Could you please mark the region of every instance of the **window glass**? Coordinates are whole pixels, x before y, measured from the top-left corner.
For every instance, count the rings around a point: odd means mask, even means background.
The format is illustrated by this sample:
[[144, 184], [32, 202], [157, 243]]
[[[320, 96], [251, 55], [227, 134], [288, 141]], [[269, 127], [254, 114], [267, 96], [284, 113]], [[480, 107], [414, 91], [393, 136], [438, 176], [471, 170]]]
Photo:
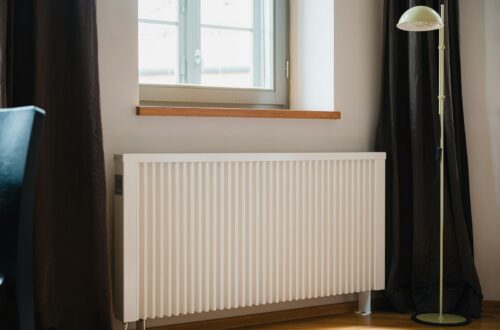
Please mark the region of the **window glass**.
[[253, 28], [254, 0], [201, 0], [201, 24], [206, 25], [224, 26], [231, 27], [236, 27], [252, 29]]
[[175, 84], [178, 80], [178, 30], [177, 26], [145, 23], [139, 23], [139, 33], [141, 37], [139, 41], [139, 68], [140, 82], [148, 84]]
[[195, 85], [212, 87], [273, 89], [274, 73], [274, 0], [139, 0], [139, 80], [140, 84], [161, 85]]
[[178, 0], [139, 0], [139, 19], [156, 20], [163, 21], [178, 22]]
[[206, 28], [202, 28], [202, 43], [203, 63], [201, 85], [214, 86], [249, 87], [254, 86], [253, 76], [252, 37], [252, 33], [248, 31], [241, 31]]

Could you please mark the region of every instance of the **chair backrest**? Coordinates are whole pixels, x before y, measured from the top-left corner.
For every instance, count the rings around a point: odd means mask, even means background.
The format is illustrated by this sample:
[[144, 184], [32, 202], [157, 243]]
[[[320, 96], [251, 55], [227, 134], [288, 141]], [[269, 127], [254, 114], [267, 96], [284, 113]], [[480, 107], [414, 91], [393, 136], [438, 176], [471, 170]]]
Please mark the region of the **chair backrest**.
[[0, 329], [34, 329], [33, 292], [32, 261], [32, 223], [37, 151], [45, 112], [32, 106], [9, 109], [0, 109]]

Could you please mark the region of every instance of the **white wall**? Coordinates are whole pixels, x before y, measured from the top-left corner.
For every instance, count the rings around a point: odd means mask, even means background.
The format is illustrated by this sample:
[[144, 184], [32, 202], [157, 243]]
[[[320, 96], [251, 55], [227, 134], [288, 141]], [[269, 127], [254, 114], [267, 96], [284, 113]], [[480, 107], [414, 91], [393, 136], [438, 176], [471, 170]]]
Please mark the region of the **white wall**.
[[330, 0], [290, 0], [290, 61], [291, 65], [290, 84], [290, 109], [321, 110], [331, 111], [334, 107], [334, 2]]
[[475, 261], [482, 287], [484, 298], [488, 300], [500, 300], [500, 154], [500, 0], [460, 0], [461, 18], [460, 16], [462, 75], [464, 108], [469, 160], [470, 182], [473, 221], [474, 231]]
[[[382, 37], [382, 0], [335, 0], [335, 52], [334, 56], [335, 74], [335, 109], [342, 112], [342, 119], [338, 121], [324, 120], [259, 119], [213, 118], [136, 117], [134, 107], [138, 104], [137, 67], [137, 0], [97, 0], [97, 8], [102, 115], [111, 222], [111, 194], [113, 190], [113, 154], [132, 152], [297, 152], [332, 151], [369, 151], [373, 149], [380, 90], [380, 72]], [[327, 30], [326, 35], [332, 34]]]

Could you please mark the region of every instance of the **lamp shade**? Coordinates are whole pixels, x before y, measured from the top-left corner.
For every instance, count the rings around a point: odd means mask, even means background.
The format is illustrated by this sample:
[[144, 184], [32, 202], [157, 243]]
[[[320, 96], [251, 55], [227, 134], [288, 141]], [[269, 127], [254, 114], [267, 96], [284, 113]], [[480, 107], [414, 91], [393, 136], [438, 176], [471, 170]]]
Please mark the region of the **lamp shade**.
[[423, 31], [430, 31], [434, 30], [439, 29], [444, 25], [442, 20], [439, 14], [433, 9], [429, 7], [425, 6], [416, 6], [407, 10], [401, 17], [397, 26], [401, 30], [418, 32]]

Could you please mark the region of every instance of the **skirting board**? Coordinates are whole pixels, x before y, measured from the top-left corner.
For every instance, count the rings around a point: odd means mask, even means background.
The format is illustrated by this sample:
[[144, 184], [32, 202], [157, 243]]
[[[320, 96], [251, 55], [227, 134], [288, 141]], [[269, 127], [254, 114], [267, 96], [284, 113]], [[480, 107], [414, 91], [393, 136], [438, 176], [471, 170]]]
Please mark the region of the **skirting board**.
[[483, 301], [482, 308], [482, 312], [495, 312], [500, 313], [500, 301]]
[[227, 329], [235, 328], [245, 326], [255, 326], [279, 322], [325, 316], [347, 313], [356, 311], [357, 307], [357, 302], [346, 302], [337, 304], [309, 307], [257, 314], [240, 316], [228, 318], [211, 320], [181, 324], [152, 328], [155, 330], [187, 330], [191, 329], [204, 330]]

